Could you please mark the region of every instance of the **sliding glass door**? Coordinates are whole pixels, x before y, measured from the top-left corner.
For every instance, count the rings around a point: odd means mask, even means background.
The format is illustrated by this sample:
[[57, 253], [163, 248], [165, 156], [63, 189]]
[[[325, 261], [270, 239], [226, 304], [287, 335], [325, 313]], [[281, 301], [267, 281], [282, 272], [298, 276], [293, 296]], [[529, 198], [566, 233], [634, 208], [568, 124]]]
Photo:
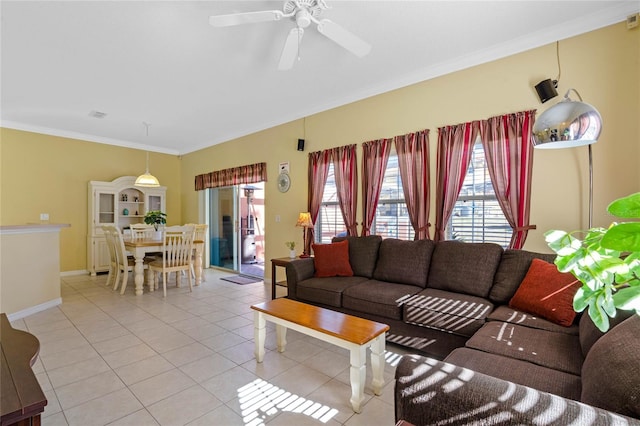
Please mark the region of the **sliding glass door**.
[[209, 224], [211, 242], [210, 243], [210, 266], [226, 268], [235, 271], [240, 271], [239, 253], [238, 222], [239, 215], [238, 210], [239, 190], [237, 186], [210, 189]]

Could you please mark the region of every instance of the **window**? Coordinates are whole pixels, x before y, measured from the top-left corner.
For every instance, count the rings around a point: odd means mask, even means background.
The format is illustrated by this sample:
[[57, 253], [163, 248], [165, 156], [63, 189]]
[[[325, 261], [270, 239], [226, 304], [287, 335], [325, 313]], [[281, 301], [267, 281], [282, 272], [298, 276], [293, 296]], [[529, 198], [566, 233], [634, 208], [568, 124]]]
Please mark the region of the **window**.
[[408, 212], [404, 200], [404, 196], [401, 179], [398, 166], [398, 155], [391, 151], [388, 161], [384, 177], [379, 200], [371, 230], [371, 234], [379, 235], [383, 238], [396, 238], [406, 240], [414, 240], [415, 233], [409, 219]]
[[468, 242], [491, 242], [499, 244], [504, 247], [508, 247], [512, 234], [512, 230], [503, 213], [496, 198], [487, 167], [482, 144], [478, 141], [474, 146], [472, 157], [462, 188], [447, 227], [446, 234], [447, 239]]
[[324, 189], [323, 197], [318, 216], [315, 225], [315, 243], [330, 243], [334, 236], [346, 236], [347, 232], [339, 205], [333, 164], [330, 164], [326, 183]]

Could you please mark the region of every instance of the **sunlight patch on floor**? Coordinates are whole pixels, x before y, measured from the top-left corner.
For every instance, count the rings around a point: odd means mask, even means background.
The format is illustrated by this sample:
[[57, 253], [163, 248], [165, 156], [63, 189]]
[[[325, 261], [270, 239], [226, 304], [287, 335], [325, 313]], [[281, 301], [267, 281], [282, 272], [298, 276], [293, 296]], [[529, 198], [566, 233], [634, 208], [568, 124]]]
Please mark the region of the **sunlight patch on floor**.
[[243, 423], [247, 426], [254, 426], [263, 425], [266, 419], [275, 415], [280, 411], [285, 412], [291, 412], [306, 415], [315, 419], [323, 423], [327, 422], [337, 414], [338, 410], [316, 402], [307, 399], [286, 391], [261, 379], [257, 379], [238, 389], [238, 398], [242, 412]]

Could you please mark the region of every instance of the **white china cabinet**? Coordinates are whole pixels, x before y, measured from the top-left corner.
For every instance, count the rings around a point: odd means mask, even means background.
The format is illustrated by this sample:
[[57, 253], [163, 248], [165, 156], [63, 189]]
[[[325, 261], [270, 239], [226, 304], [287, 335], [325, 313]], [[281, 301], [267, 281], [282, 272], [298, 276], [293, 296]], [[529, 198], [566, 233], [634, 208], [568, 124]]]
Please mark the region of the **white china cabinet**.
[[134, 186], [136, 176], [122, 176], [110, 182], [96, 181], [90, 181], [88, 185], [88, 225], [87, 248], [87, 268], [92, 276], [99, 272], [108, 271], [110, 259], [106, 242], [101, 226], [106, 225], [114, 225], [122, 231], [128, 229], [132, 223], [142, 223], [146, 212], [154, 210], [166, 211], [166, 187], [148, 188]]

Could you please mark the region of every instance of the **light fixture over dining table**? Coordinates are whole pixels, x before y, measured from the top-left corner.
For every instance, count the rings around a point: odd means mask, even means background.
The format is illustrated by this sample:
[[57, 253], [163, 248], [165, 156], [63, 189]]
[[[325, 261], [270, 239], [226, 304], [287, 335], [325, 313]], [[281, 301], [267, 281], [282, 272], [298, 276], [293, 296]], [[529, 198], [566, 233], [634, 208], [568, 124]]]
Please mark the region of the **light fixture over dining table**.
[[[141, 187], [159, 187], [160, 183], [156, 177], [150, 174], [149, 169], [149, 153], [147, 150], [146, 157], [146, 169], [145, 173], [137, 177], [134, 185]], [[143, 122], [143, 124], [146, 128], [146, 136], [148, 137], [150, 123]]]

